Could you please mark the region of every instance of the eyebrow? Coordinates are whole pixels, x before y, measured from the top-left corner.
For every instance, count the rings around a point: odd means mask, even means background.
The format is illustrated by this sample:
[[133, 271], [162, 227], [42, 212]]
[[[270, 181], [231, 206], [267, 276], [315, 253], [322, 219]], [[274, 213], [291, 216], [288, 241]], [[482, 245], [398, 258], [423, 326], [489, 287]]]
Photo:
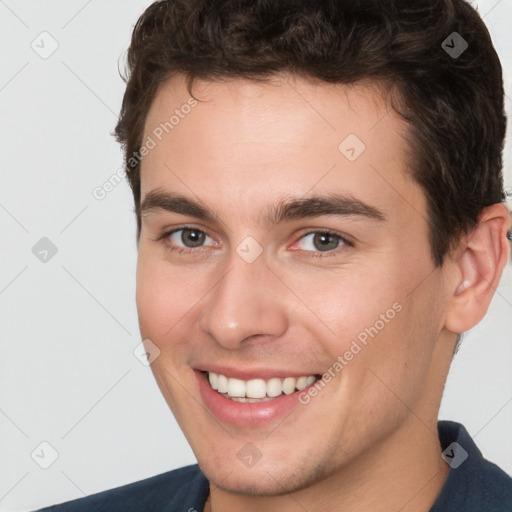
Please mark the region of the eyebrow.
[[[386, 222], [386, 215], [378, 209], [350, 195], [330, 194], [306, 198], [290, 198], [281, 200], [277, 205], [271, 207], [261, 217], [262, 225], [273, 225], [281, 222], [328, 215], [361, 217], [380, 222]], [[165, 192], [157, 189], [147, 193], [140, 207], [140, 215], [144, 216], [151, 212], [160, 210], [190, 216], [213, 223], [221, 223], [219, 216], [205, 205], [199, 202], [178, 194]]]

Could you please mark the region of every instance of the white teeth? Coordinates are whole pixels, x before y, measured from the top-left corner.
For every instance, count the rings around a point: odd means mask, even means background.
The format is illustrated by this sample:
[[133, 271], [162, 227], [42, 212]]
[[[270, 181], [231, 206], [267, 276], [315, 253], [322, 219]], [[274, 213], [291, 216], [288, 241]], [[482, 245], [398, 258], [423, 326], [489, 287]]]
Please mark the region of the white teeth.
[[256, 403], [268, 401], [272, 400], [273, 399], [266, 396], [265, 397], [261, 399], [253, 398], [231, 397], [229, 398], [233, 401], [234, 401], [242, 403]]
[[[262, 398], [266, 396], [267, 392], [267, 385], [263, 379], [254, 379], [247, 382], [245, 391], [248, 397], [255, 398]], [[273, 395], [268, 395], [271, 396]]]
[[306, 386], [306, 377], [299, 377], [297, 380], [296, 384], [296, 388], [299, 390], [301, 390], [305, 388]]
[[277, 378], [272, 378], [267, 382], [267, 386], [266, 394], [270, 397], [276, 397], [282, 394], [283, 390], [282, 383], [281, 379]]
[[282, 385], [283, 391], [286, 395], [292, 394], [295, 390], [296, 384], [296, 380], [295, 378], [287, 377], [289, 378], [285, 378]]
[[218, 381], [217, 379], [218, 384], [218, 388], [217, 389], [219, 393], [227, 393], [228, 391], [228, 380], [225, 376], [221, 375], [218, 375]]
[[222, 394], [226, 394], [235, 401], [242, 402], [258, 402], [277, 397], [283, 394], [289, 395], [293, 393], [297, 390], [301, 390], [316, 382], [316, 376], [303, 376], [298, 378], [288, 377], [283, 379], [279, 378], [272, 378], [266, 381], [262, 379], [253, 379], [246, 381], [235, 378], [228, 378], [224, 375], [208, 372], [208, 379], [212, 388]]
[[313, 375], [308, 377], [299, 377], [297, 380], [296, 387], [299, 391], [307, 387], [313, 383], [316, 379]]
[[228, 381], [228, 387], [227, 392], [229, 396], [234, 397], [246, 397], [246, 389], [245, 382], [239, 379], [229, 378]]
[[209, 375], [209, 380], [211, 387], [215, 390], [219, 389], [218, 388], [218, 375], [214, 373], [210, 372]]

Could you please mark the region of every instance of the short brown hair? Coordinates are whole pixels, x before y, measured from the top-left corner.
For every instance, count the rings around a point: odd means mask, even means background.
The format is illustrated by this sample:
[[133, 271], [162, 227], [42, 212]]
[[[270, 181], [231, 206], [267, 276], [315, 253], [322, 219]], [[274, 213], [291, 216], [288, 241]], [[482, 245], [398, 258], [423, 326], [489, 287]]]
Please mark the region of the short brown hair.
[[[452, 243], [476, 226], [479, 214], [484, 207], [503, 201], [502, 153], [506, 129], [502, 69], [487, 28], [477, 12], [464, 0], [292, 0], [163, 0], [151, 4], [136, 22], [127, 55], [128, 73], [120, 117], [114, 133], [123, 146], [126, 171], [134, 196], [138, 227], [137, 240], [140, 235], [140, 160], [139, 155], [147, 113], [160, 85], [175, 74], [186, 76], [189, 93], [195, 78], [210, 80], [239, 77], [261, 80], [284, 71], [333, 83], [354, 83], [366, 79], [390, 84], [399, 92], [400, 104], [392, 106], [409, 125], [411, 175], [423, 190], [427, 201], [430, 246], [435, 266], [441, 266]], [[468, 46], [459, 56], [449, 49], [463, 49]]]

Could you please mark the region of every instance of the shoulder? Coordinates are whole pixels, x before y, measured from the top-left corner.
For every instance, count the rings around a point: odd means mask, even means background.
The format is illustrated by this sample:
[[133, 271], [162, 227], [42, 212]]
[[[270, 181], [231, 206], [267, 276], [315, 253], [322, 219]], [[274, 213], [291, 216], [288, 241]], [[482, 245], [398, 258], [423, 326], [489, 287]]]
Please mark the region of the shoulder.
[[209, 488], [207, 479], [200, 470], [198, 465], [191, 465], [108, 490], [42, 509], [37, 512], [84, 512], [92, 510], [115, 512], [127, 512], [144, 510], [145, 512], [160, 511], [164, 512], [185, 511], [192, 509], [202, 510]]
[[483, 510], [487, 512], [510, 512], [512, 508], [512, 478], [504, 471], [495, 464], [485, 459], [472, 438], [463, 425], [449, 421], [439, 421], [438, 426], [439, 436], [444, 459], [450, 466], [450, 471], [439, 496], [430, 512], [441, 512], [458, 511], [475, 512]]

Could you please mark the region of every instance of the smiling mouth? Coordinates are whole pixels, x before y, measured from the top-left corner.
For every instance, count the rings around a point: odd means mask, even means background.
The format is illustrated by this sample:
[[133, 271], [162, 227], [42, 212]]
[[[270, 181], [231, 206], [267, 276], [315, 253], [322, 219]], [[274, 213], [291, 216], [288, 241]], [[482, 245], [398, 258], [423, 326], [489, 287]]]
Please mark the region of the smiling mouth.
[[270, 401], [285, 395], [289, 395], [302, 390], [309, 386], [321, 378], [321, 375], [314, 375], [302, 376], [297, 378], [293, 377], [280, 378], [243, 380], [236, 378], [230, 378], [220, 374], [205, 371], [204, 374], [212, 389], [226, 398], [236, 402], [249, 403], [256, 403]]

